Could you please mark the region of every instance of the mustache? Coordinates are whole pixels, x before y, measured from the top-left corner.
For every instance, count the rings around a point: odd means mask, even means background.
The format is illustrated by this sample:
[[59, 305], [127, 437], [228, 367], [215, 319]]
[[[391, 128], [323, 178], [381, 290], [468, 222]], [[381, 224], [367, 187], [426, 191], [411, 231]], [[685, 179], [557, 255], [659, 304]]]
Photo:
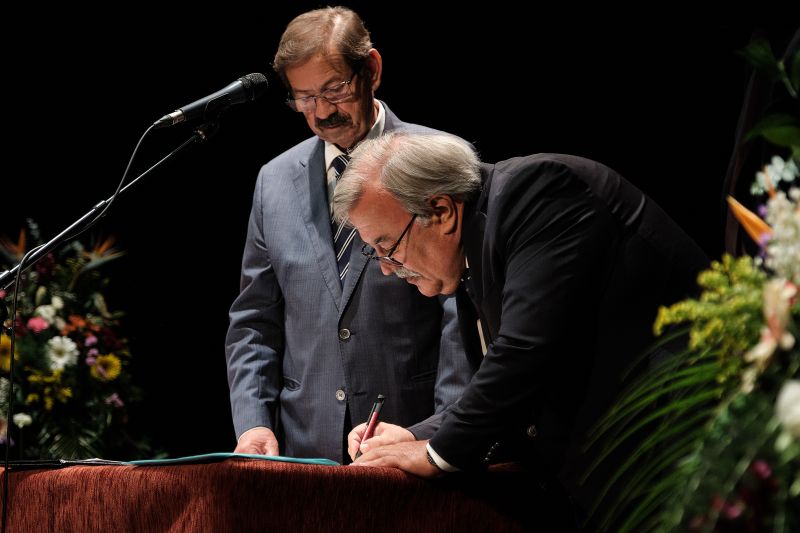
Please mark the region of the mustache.
[[395, 269], [394, 273], [397, 277], [402, 279], [411, 278], [416, 278], [421, 277], [421, 274], [407, 268], [403, 267], [399, 267]]
[[316, 119], [316, 126], [319, 128], [333, 127], [349, 123], [350, 121], [350, 117], [346, 115], [336, 112], [328, 117], [321, 119]]

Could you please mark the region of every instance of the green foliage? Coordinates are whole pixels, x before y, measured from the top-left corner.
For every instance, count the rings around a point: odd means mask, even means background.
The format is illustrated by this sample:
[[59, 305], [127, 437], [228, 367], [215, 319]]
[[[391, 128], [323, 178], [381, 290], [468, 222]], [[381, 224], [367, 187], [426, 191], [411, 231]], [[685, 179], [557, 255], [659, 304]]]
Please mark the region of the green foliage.
[[[800, 350], [777, 348], [751, 391], [744, 387], [744, 376], [752, 367], [744, 357], [758, 342], [765, 324], [763, 290], [767, 278], [747, 256], [735, 260], [727, 256], [698, 277], [704, 291], [699, 299], [687, 300], [661, 310], [655, 328], [660, 334], [668, 325], [687, 324], [684, 329], [673, 331], [664, 344], [683, 334], [691, 339], [689, 349], [666, 359], [637, 380], [597, 427], [594, 445], [600, 447], [600, 462], [632, 438], [638, 438], [636, 450], [620, 465], [593, 513], [601, 528], [617, 531], [792, 531], [800, 525], [800, 439], [780, 423], [776, 415], [776, 399], [784, 383], [797, 381], [800, 364]], [[796, 299], [790, 309], [792, 320], [787, 331], [797, 339], [796, 323], [800, 317], [800, 307]]]
[[[770, 44], [765, 39], [756, 39], [738, 53], [758, 71], [767, 76], [771, 81], [781, 83], [792, 100], [797, 100], [800, 92], [800, 50], [795, 51], [793, 55], [785, 60], [776, 58], [772, 51]], [[793, 157], [796, 161], [800, 161], [800, 120], [796, 114], [783, 114], [779, 113], [766, 115], [748, 134], [746, 139], [750, 140], [755, 137], [762, 136], [769, 142], [777, 146], [790, 148]]]
[[737, 259], [725, 254], [721, 262], [713, 261], [710, 269], [703, 272], [698, 276], [698, 284], [704, 290], [699, 300], [687, 300], [668, 307], [660, 307], [654, 327], [655, 334], [660, 335], [666, 326], [690, 322], [689, 348], [697, 353], [715, 352], [719, 357], [719, 379], [723, 381], [741, 371], [744, 362], [741, 356], [752, 346], [754, 338], [758, 338], [763, 310], [762, 286], [766, 277], [754, 264], [752, 258], [745, 256]]

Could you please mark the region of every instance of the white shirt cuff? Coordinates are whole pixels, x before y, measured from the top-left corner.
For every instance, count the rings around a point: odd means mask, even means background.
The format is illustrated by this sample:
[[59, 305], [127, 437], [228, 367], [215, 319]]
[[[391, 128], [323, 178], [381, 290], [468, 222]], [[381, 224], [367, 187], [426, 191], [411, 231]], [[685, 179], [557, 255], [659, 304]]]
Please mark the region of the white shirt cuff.
[[435, 463], [437, 467], [446, 472], [456, 472], [460, 471], [458, 468], [451, 465], [437, 454], [430, 444], [429, 442], [426, 446], [427, 451]]
[[264, 426], [257, 426], [249, 429], [242, 433], [237, 440], [237, 443], [248, 433], [254, 430], [259, 429], [270, 429]]

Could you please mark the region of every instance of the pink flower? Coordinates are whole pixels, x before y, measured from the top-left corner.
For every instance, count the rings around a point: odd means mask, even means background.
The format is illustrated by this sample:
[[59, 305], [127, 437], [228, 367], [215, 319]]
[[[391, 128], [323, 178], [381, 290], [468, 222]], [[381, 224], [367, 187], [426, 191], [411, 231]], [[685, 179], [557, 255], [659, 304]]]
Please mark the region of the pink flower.
[[95, 345], [98, 341], [97, 337], [93, 335], [90, 335], [85, 338], [85, 342], [84, 343], [87, 347]]
[[87, 356], [92, 358], [96, 357], [99, 353], [99, 352], [97, 349], [93, 348], [89, 350], [88, 349]]
[[769, 478], [772, 474], [772, 470], [769, 465], [769, 464], [762, 460], [756, 460], [751, 464], [750, 468], [760, 479], [764, 480]]
[[118, 393], [113, 393], [105, 399], [105, 403], [109, 405], [113, 405], [115, 407], [120, 408], [124, 406], [124, 403], [119, 396]]
[[27, 328], [37, 334], [48, 328], [51, 324], [45, 320], [45, 319], [39, 316], [35, 316], [30, 319], [27, 323]]
[[740, 501], [738, 501], [733, 504], [726, 504], [723, 511], [724, 516], [732, 520], [739, 518], [742, 514], [745, 508], [744, 503]]

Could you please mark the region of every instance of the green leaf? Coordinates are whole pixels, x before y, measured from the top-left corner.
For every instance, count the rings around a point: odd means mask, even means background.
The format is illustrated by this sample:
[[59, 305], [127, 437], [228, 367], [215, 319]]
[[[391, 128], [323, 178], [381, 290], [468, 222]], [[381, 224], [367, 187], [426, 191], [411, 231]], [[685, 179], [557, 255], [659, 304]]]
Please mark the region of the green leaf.
[[746, 47], [736, 52], [741, 56], [757, 70], [764, 73], [773, 81], [780, 79], [781, 73], [778, 62], [771, 49], [769, 42], [763, 39], [755, 39], [749, 43]]
[[[719, 369], [716, 354], [710, 352], [698, 357], [685, 352], [680, 354], [675, 354], [671, 359], [649, 372], [641, 379], [633, 384], [628, 391], [624, 392], [622, 398], [603, 418], [594, 431], [590, 444], [595, 441], [612, 426], [617, 425], [627, 416], [638, 416], [643, 408], [649, 403], [656, 401], [660, 396], [669, 392], [677, 392], [684, 386], [713, 381]], [[698, 363], [713, 358], [714, 362], [693, 365], [687, 360], [691, 358]], [[665, 390], [665, 385], [672, 381], [672, 386]], [[679, 368], [686, 365], [692, 365], [685, 368]]]
[[800, 50], [798, 50], [790, 60], [789, 75], [789, 80], [796, 93], [800, 91]]
[[749, 132], [745, 138], [748, 141], [760, 135], [764, 137], [770, 142], [779, 146], [792, 147], [796, 147], [800, 146], [800, 120], [796, 117], [786, 114], [774, 114], [768, 116], [763, 119]]
[[109, 262], [119, 258], [125, 255], [125, 251], [116, 252], [110, 253], [101, 257], [91, 259], [84, 267], [84, 270], [92, 270], [100, 267]]

